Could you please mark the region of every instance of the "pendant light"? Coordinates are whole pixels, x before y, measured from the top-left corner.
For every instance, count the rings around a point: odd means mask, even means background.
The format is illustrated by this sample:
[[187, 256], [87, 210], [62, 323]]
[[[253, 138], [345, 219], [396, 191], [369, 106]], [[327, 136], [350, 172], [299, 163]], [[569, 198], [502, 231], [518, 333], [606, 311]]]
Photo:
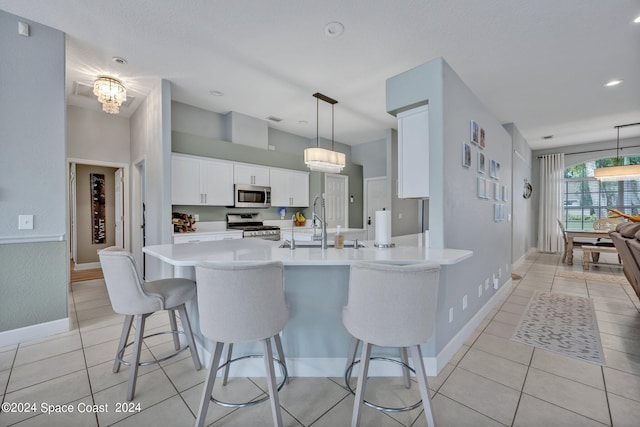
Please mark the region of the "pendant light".
[[[310, 170], [323, 172], [336, 173], [341, 171], [346, 166], [346, 157], [344, 153], [334, 151], [334, 106], [338, 101], [319, 93], [312, 94], [317, 100], [317, 128], [316, 147], [308, 148], [304, 150], [304, 161]], [[319, 101], [321, 100], [332, 105], [332, 145], [331, 150], [324, 149], [319, 147]]]
[[620, 148], [619, 146], [620, 128], [630, 126], [640, 125], [640, 123], [634, 123], [630, 124], [620, 125], [613, 127], [617, 129], [616, 154], [616, 166], [608, 166], [595, 169], [594, 173], [594, 177], [600, 181], [619, 181], [635, 179], [640, 179], [640, 165], [620, 165], [620, 161], [619, 152]]
[[93, 93], [98, 97], [98, 101], [102, 103], [103, 111], [112, 114], [117, 114], [121, 105], [125, 102], [127, 97], [126, 90], [122, 83], [118, 80], [112, 77], [102, 76], [95, 80], [93, 88]]

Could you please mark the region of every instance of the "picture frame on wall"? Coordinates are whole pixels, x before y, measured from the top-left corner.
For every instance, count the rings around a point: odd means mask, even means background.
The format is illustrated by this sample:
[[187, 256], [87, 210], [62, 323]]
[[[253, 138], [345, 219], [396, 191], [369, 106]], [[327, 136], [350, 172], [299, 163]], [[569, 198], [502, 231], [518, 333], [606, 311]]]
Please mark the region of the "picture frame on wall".
[[507, 202], [509, 198], [508, 197], [508, 187], [505, 185], [503, 185], [502, 188], [502, 201]]
[[484, 153], [480, 152], [478, 152], [478, 173], [485, 174], [486, 169], [485, 162], [485, 157]]
[[486, 191], [486, 183], [487, 183], [486, 179], [482, 177], [478, 177], [477, 180], [477, 197], [481, 199], [485, 199], [487, 198]]
[[496, 162], [496, 166], [495, 177], [497, 180], [500, 180], [500, 163], [498, 162]]
[[485, 147], [485, 132], [484, 128], [480, 128], [480, 136], [479, 145], [481, 149], [484, 149]]
[[471, 133], [471, 142], [474, 144], [479, 145], [480, 141], [480, 128], [477, 122], [476, 122], [472, 120], [471, 123], [470, 129]]
[[501, 194], [500, 187], [498, 183], [499, 182], [493, 182], [493, 190], [494, 200], [498, 201], [501, 200]]
[[489, 167], [489, 175], [490, 177], [495, 179], [497, 177], [496, 172], [496, 166], [497, 164], [495, 160], [490, 160]]
[[471, 147], [468, 143], [464, 142], [462, 144], [462, 166], [467, 168], [471, 167]]

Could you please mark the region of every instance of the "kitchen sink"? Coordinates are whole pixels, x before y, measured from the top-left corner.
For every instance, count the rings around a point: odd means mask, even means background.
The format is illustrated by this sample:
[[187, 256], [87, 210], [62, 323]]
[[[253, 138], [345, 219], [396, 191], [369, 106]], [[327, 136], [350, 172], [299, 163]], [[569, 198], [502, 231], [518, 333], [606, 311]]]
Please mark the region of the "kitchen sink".
[[[321, 248], [321, 241], [316, 241], [308, 242], [310, 241], [297, 242], [296, 240], [295, 247], [298, 248]], [[345, 249], [354, 248], [354, 243], [357, 241], [345, 241], [344, 246]], [[290, 248], [290, 242], [286, 241], [280, 245], [279, 248]], [[368, 246], [360, 242], [357, 242], [357, 248], [365, 248]], [[331, 248], [335, 247], [333, 242], [328, 242], [327, 247]]]

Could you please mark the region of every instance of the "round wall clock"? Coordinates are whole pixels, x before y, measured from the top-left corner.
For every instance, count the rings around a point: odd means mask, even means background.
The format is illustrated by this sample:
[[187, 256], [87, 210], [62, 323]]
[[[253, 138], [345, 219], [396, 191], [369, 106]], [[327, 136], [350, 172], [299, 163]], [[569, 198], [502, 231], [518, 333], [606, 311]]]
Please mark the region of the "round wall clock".
[[528, 199], [531, 197], [533, 189], [531, 183], [529, 183], [526, 179], [525, 182], [523, 190], [523, 197], [524, 199]]

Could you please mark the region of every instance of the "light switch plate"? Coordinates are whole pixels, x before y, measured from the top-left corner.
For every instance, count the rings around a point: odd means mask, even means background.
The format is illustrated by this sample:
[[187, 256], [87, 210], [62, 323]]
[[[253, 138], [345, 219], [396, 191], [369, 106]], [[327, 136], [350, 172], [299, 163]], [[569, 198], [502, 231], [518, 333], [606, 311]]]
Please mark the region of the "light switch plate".
[[33, 229], [33, 215], [19, 215], [19, 220], [18, 229], [21, 230]]

